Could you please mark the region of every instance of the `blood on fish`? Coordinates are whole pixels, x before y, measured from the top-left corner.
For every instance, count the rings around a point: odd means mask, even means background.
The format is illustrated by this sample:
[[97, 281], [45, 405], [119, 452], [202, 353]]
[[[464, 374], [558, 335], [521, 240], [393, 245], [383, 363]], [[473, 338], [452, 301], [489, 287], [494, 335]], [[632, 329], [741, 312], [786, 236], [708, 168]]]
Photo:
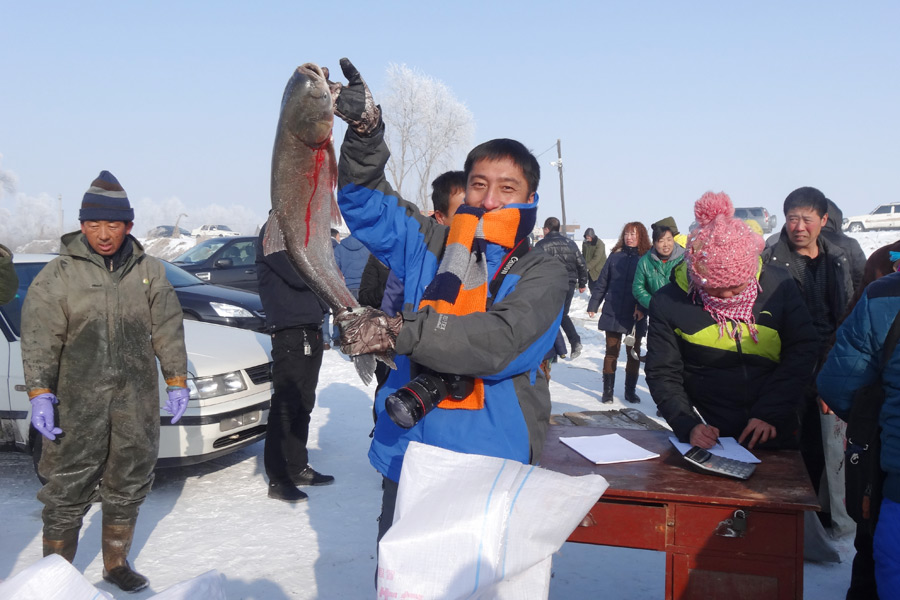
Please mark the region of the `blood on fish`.
[[304, 246], [308, 247], [310, 236], [310, 226], [312, 214], [313, 202], [318, 186], [321, 169], [325, 159], [324, 152], [324, 148], [320, 147], [315, 150], [315, 163], [314, 172], [310, 175], [306, 175], [312, 184], [312, 189], [310, 195], [310, 200], [307, 205], [307, 212], [305, 217], [306, 227], [306, 233]]

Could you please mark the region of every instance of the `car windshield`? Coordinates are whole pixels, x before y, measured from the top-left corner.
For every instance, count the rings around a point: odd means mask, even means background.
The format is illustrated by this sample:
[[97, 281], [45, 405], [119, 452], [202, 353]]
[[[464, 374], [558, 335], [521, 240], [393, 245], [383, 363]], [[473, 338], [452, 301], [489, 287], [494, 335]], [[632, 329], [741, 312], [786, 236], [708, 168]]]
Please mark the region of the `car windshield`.
[[190, 265], [202, 263], [206, 260], [228, 242], [220, 238], [214, 238], [198, 244], [173, 260], [172, 262], [176, 264], [186, 264]]
[[47, 263], [45, 262], [38, 263], [16, 263], [14, 265], [19, 282], [19, 286], [15, 298], [7, 304], [0, 307], [0, 310], [16, 336], [21, 336], [21, 311], [28, 288], [34, 279]]
[[180, 288], [207, 283], [198, 278], [194, 275], [166, 261], [163, 261], [167, 278], [174, 288]]

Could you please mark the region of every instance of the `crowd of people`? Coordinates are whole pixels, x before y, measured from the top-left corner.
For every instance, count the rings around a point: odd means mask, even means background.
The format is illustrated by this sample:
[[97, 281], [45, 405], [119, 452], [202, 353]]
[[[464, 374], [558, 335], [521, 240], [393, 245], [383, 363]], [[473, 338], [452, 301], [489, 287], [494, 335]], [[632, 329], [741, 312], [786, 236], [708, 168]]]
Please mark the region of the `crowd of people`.
[[[794, 189], [784, 200], [785, 227], [766, 243], [755, 225], [736, 218], [730, 197], [709, 191], [693, 204], [696, 224], [684, 235], [670, 216], [646, 226], [637, 220], [625, 224], [610, 251], [590, 227], [579, 250], [553, 216], [543, 223], [543, 239], [530, 247], [537, 214], [540, 168], [534, 155], [517, 140], [495, 138], [470, 151], [461, 170], [444, 173], [433, 184], [434, 215], [426, 216], [394, 190], [383, 172], [389, 155], [381, 112], [360, 74], [346, 58], [340, 61], [347, 84], [331, 84], [335, 114], [348, 123], [339, 163], [338, 202], [353, 236], [334, 240], [335, 259], [352, 293], [368, 308], [334, 313], [336, 333], [329, 332], [328, 309], [310, 290], [284, 253], [257, 252], [261, 295], [272, 340], [274, 390], [264, 453], [269, 497], [286, 503], [308, 500], [300, 487], [331, 484], [336, 479], [309, 466], [306, 443], [323, 351], [336, 342], [347, 355], [392, 354], [395, 368], [379, 367], [369, 461], [384, 478], [378, 540], [391, 528], [404, 456], [410, 441], [535, 464], [540, 460], [550, 416], [550, 366], [554, 356], [577, 358], [584, 346], [568, 314], [575, 291], [591, 290], [588, 311], [605, 335], [601, 402], [613, 403], [619, 354], [625, 345], [624, 401], [638, 404], [637, 384], [642, 364], [651, 399], [678, 439], [706, 449], [728, 435], [752, 449], [800, 449], [815, 491], [841, 488], [828, 468], [826, 447], [836, 439], [822, 434], [838, 416], [846, 418], [855, 388], [882, 379], [886, 385], [882, 464], [886, 474], [881, 520], [873, 536], [859, 530], [849, 599], [881, 597], [897, 597], [900, 553], [894, 542], [900, 526], [900, 355], [881, 364], [880, 349], [900, 306], [900, 254], [874, 253], [867, 264], [857, 242], [840, 232], [838, 208], [815, 187]], [[148, 584], [126, 561], [140, 505], [150, 488], [159, 434], [155, 357], [166, 378], [173, 423], [181, 417], [187, 403], [185, 350], [180, 308], [159, 261], [147, 256], [130, 233], [134, 215], [119, 181], [104, 170], [83, 197], [80, 231], [64, 236], [62, 253], [34, 280], [23, 309], [22, 352], [34, 427], [48, 439], [39, 468], [48, 481], [37, 496], [44, 504], [44, 552], [73, 560], [84, 513], [97, 494], [102, 500], [104, 577], [130, 592]], [[424, 409], [411, 423], [398, 418], [394, 403], [412, 388]], [[819, 515], [825, 525], [840, 509], [840, 499]], [[96, 353], [96, 344], [130, 351]]]

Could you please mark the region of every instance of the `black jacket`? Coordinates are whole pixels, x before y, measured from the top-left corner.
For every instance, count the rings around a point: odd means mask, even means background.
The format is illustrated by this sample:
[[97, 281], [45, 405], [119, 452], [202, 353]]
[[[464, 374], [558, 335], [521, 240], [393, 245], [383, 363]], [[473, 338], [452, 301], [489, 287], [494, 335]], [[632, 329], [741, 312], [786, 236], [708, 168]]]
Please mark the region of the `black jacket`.
[[[825, 254], [825, 263], [828, 273], [826, 299], [831, 314], [836, 324], [844, 315], [852, 297], [854, 289], [849, 258], [841, 247], [829, 241], [827, 237], [820, 235], [818, 241]], [[786, 230], [783, 230], [780, 239], [773, 245], [765, 249], [762, 255], [763, 264], [774, 264], [791, 271], [790, 267], [793, 257]], [[802, 282], [797, 281], [798, 288], [802, 288]]]
[[368, 306], [373, 308], [380, 309], [385, 291], [386, 284], [390, 269], [380, 262], [374, 255], [370, 254], [367, 262], [362, 274], [359, 287], [358, 299], [361, 305]]
[[576, 243], [560, 233], [554, 231], [548, 233], [545, 237], [536, 243], [534, 248], [556, 257], [564, 263], [568, 276], [570, 288], [576, 287], [581, 288], [586, 286], [588, 278], [587, 268], [582, 254]]
[[257, 275], [259, 283], [259, 293], [266, 316], [267, 331], [272, 332], [295, 327], [320, 328], [328, 308], [308, 286], [299, 274], [285, 251], [276, 252], [267, 256], [263, 253], [262, 244], [266, 229], [264, 225], [256, 242], [256, 251]]
[[829, 198], [828, 203], [828, 220], [821, 231], [821, 235], [841, 248], [849, 258], [852, 282], [854, 287], [854, 292], [858, 289], [862, 281], [866, 262], [866, 256], [857, 240], [845, 234], [842, 230], [843, 212]]
[[687, 442], [692, 428], [701, 422], [693, 410], [695, 406], [710, 425], [719, 428], [721, 436], [738, 438], [751, 417], [758, 418], [776, 427], [777, 439], [773, 445], [793, 446], [805, 389], [811, 382], [817, 358], [819, 339], [803, 299], [789, 272], [774, 266], [762, 266], [759, 278], [761, 290], [753, 307], [753, 314], [758, 330], [758, 344], [746, 332], [742, 341], [732, 340], [727, 333], [719, 338], [719, 326], [703, 306], [701, 300], [688, 290], [687, 267], [682, 262], [673, 271], [672, 282], [661, 288], [651, 299], [647, 359], [645, 367], [646, 382], [660, 411], [680, 441]]
[[[634, 311], [638, 304], [633, 294], [633, 283], [638, 263], [641, 257], [635, 247], [623, 246], [620, 250], [612, 253], [604, 265], [597, 280], [592, 284], [588, 312], [596, 313], [602, 302], [603, 307], [598, 323], [598, 329], [602, 331], [628, 333], [635, 326]], [[643, 336], [647, 330], [647, 315], [636, 323], [636, 335]]]

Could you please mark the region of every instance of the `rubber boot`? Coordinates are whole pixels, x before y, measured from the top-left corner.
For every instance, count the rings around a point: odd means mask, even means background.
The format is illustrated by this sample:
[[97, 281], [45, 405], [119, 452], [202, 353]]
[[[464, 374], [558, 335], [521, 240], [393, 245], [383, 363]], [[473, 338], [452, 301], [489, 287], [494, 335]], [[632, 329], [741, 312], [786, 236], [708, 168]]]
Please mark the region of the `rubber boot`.
[[102, 575], [105, 580], [114, 584], [124, 591], [129, 592], [136, 592], [145, 588], [149, 585], [147, 578], [133, 570], [126, 559], [132, 543], [135, 526], [134, 522], [122, 522], [113, 524], [102, 524], [102, 550], [104, 567]]
[[63, 533], [59, 539], [50, 539], [44, 535], [43, 540], [43, 557], [53, 554], [58, 554], [72, 564], [76, 553], [78, 541], [79, 529], [75, 529]]
[[602, 403], [608, 404], [613, 402], [613, 394], [615, 382], [615, 373], [603, 373], [603, 388]]
[[625, 381], [624, 396], [625, 400], [631, 403], [641, 403], [641, 398], [636, 393], [636, 386], [638, 375], [636, 374], [626, 373]]

